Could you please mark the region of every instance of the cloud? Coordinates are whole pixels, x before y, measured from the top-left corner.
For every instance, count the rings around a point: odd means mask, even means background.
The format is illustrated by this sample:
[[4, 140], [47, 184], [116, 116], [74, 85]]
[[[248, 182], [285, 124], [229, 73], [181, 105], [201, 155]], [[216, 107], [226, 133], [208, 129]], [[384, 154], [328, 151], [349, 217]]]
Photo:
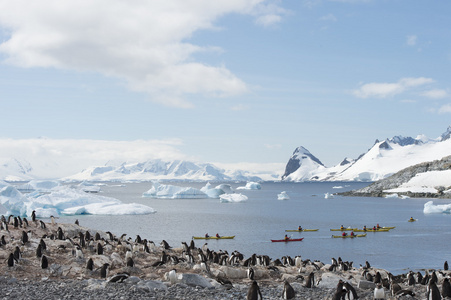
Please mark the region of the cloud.
[[329, 14], [321, 17], [320, 18], [319, 20], [323, 21], [327, 21], [336, 22], [337, 20], [337, 19], [333, 14]]
[[440, 114], [451, 113], [451, 104], [446, 104], [439, 108], [438, 113]]
[[408, 46], [415, 46], [417, 43], [417, 36], [415, 35], [409, 35], [408, 37], [407, 35], [407, 39], [406, 42]]
[[398, 82], [394, 83], [372, 83], [364, 84], [358, 89], [352, 92], [354, 96], [361, 98], [375, 97], [380, 98], [392, 97], [393, 96], [402, 93], [410, 88], [431, 83], [435, 81], [433, 79], [422, 77], [417, 78], [401, 78]]
[[91, 71], [124, 80], [132, 90], [149, 93], [151, 100], [178, 107], [192, 107], [183, 97], [189, 94], [199, 94], [211, 96], [231, 96], [248, 92], [248, 86], [224, 66], [213, 66], [194, 60], [193, 55], [204, 52], [218, 51], [216, 47], [203, 47], [188, 42], [196, 31], [215, 29], [215, 22], [224, 15], [237, 13], [253, 16], [257, 23], [266, 26], [279, 22], [284, 11], [271, 0], [214, 1], [208, 0], [187, 1], [183, 0], [152, 1], [88, 0], [70, 0], [60, 1], [48, 0], [34, 1], [18, 0], [12, 1], [0, 0], [0, 29], [10, 35], [0, 45], [0, 53], [6, 57], [5, 62], [26, 68], [37, 67]]
[[438, 89], [433, 89], [435, 90], [431, 90], [423, 92], [422, 95], [426, 97], [436, 99], [440, 99], [445, 98], [449, 96], [448, 92], [446, 90]]

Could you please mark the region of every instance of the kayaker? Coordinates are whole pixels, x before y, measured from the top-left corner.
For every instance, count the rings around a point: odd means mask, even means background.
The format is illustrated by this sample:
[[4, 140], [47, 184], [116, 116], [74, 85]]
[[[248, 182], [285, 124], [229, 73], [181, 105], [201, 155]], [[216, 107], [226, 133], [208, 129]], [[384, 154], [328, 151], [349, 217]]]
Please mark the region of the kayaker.
[[354, 236], [354, 232], [352, 231], [351, 230], [350, 236]]
[[342, 234], [343, 237], [347, 236], [347, 234], [348, 233], [344, 232]]
[[413, 216], [412, 218], [411, 216], [410, 221], [414, 221]]
[[380, 229], [381, 228], [378, 223], [376, 227], [378, 229]]
[[216, 237], [219, 238], [220, 238], [220, 236], [217, 232]]
[[298, 226], [298, 231], [302, 231], [302, 226]]
[[289, 239], [289, 238], [286, 234], [284, 238], [285, 241]]
[[373, 231], [376, 231], [377, 230], [375, 225], [374, 227], [373, 225]]
[[205, 235], [205, 238], [209, 238], [209, 236], [207, 232]]
[[344, 226], [342, 224], [340, 228], [342, 230], [344, 230]]
[[364, 231], [367, 231], [366, 224], [363, 228]]

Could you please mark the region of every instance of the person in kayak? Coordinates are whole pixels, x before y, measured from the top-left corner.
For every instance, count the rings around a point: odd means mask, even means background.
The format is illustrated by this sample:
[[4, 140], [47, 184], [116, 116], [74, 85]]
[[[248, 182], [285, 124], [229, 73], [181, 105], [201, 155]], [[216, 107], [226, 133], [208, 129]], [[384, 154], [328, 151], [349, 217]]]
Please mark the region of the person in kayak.
[[298, 231], [302, 231], [302, 229], [303, 231], [302, 226], [298, 226]]
[[376, 227], [378, 229], [380, 229], [381, 228], [378, 223]]
[[354, 232], [352, 231], [351, 230], [350, 236], [355, 236]]
[[411, 216], [410, 221], [414, 221], [414, 218], [412, 217]]
[[377, 230], [375, 225], [374, 227], [373, 225], [373, 231], [376, 231]]
[[348, 233], [344, 232], [342, 234], [343, 237], [347, 236], [347, 234]]
[[364, 225], [363, 229], [366, 233], [367, 230], [366, 225]]
[[289, 238], [286, 234], [284, 238], [285, 241], [289, 240]]
[[220, 236], [217, 232], [216, 237], [219, 238], [220, 238]]
[[340, 228], [342, 230], [344, 230], [344, 226], [342, 224]]
[[207, 232], [205, 235], [205, 238], [209, 238], [209, 236]]

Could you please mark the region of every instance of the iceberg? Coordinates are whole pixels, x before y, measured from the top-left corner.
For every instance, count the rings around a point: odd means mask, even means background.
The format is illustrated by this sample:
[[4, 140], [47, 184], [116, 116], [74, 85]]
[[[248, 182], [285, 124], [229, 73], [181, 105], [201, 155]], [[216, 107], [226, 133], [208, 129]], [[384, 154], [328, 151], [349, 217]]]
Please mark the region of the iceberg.
[[218, 186], [214, 188], [212, 188], [210, 183], [209, 182], [199, 190], [206, 194], [209, 198], [219, 198], [219, 196], [226, 193], [223, 189]]
[[119, 200], [114, 198], [89, 194], [78, 188], [74, 188], [69, 186], [57, 185], [50, 189], [44, 192], [36, 190], [27, 194], [23, 194], [13, 186], [9, 185], [0, 189], [0, 203], [3, 209], [7, 211], [5, 215], [17, 215], [25, 217], [30, 217], [33, 211], [36, 211], [36, 216], [42, 218], [53, 216], [81, 214], [100, 214], [113, 215], [136, 214], [147, 214], [156, 213], [153, 208], [140, 204], [135, 203], [125, 204]]
[[451, 204], [434, 205], [433, 202], [434, 201], [428, 201], [428, 202], [424, 204], [424, 208], [423, 210], [424, 214], [435, 214], [440, 213], [451, 214]]
[[156, 182], [152, 182], [152, 188], [147, 191], [143, 193], [142, 197], [158, 198], [165, 199], [199, 199], [208, 198], [208, 195], [200, 190], [190, 187], [182, 187], [171, 185], [164, 185], [159, 183], [155, 181]]
[[286, 191], [282, 191], [279, 195], [278, 193], [278, 200], [288, 200], [291, 198], [287, 195]]
[[249, 182], [245, 185], [247, 186], [242, 187], [238, 187], [237, 190], [259, 190], [261, 189], [261, 185], [259, 183], [255, 182]]
[[248, 200], [248, 197], [242, 194], [238, 193], [239, 194], [236, 193], [232, 194], [224, 194], [219, 196], [220, 200], [220, 202], [224, 203], [239, 202], [243, 202]]

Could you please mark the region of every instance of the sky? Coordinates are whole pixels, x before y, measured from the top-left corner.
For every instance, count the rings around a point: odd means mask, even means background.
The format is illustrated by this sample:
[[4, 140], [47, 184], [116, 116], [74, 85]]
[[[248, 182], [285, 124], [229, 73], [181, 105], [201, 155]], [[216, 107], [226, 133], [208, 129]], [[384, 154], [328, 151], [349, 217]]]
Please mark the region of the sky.
[[415, 137], [420, 134], [437, 139], [451, 123], [451, 1], [389, 0], [168, 0], [164, 1], [70, 0], [0, 0], [0, 144], [0, 156], [17, 156], [23, 151], [38, 151], [29, 145], [38, 143], [49, 153], [71, 149], [73, 145], [95, 154], [118, 151], [123, 155], [138, 151], [139, 145], [146, 145], [137, 157], [183, 159], [227, 165], [285, 165], [296, 147], [303, 146], [329, 167], [340, 163], [345, 157], [354, 158], [367, 151], [375, 142], [398, 135]]

